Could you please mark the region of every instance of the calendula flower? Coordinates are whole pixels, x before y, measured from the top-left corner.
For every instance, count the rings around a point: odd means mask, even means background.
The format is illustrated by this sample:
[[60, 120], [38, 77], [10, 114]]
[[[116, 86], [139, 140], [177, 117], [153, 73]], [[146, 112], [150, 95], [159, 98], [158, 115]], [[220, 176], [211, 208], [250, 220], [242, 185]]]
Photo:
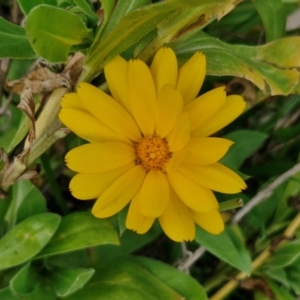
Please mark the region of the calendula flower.
[[226, 96], [225, 87], [220, 87], [197, 97], [206, 73], [206, 59], [202, 53], [197, 52], [178, 70], [176, 55], [171, 48], [162, 48], [156, 54], [150, 68], [141, 60], [125, 60], [118, 55], [103, 68], [112, 97], [88, 83], [80, 83], [76, 92], [65, 95], [62, 101], [62, 108], [59, 116], [61, 121], [76, 134], [89, 142], [70, 151], [66, 156], [66, 163], [69, 168], [77, 173], [70, 182], [70, 189], [74, 197], [82, 200], [97, 199], [92, 209], [92, 214], [99, 218], [109, 217], [117, 213], [130, 203], [126, 221], [126, 227], [140, 234], [147, 232], [157, 218], [165, 233], [175, 241], [193, 240], [195, 236], [195, 223], [212, 234], [220, 234], [225, 226], [218, 210], [219, 205], [212, 191], [216, 191], [230, 194], [239, 192], [246, 187], [244, 181], [234, 172], [218, 162], [225, 154], [233, 143], [223, 138], [209, 137], [239, 116], [246, 106], [243, 98], [237, 95]]

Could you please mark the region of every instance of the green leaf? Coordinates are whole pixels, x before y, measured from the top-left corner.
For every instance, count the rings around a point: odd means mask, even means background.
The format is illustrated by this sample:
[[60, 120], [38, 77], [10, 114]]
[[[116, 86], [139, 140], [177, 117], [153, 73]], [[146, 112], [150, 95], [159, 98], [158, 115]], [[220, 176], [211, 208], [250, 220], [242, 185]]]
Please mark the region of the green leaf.
[[[88, 20], [88, 22], [91, 28], [97, 24], [98, 18], [97, 14], [95, 13], [89, 0], [73, 0], [74, 4], [78, 5], [77, 6], [77, 8], [79, 8], [82, 13], [84, 13]], [[75, 12], [72, 10], [71, 10], [71, 11]]]
[[10, 287], [14, 294], [16, 294], [20, 300], [56, 300], [57, 298], [55, 294], [54, 290], [51, 284], [47, 279], [46, 276], [42, 276], [38, 273], [46, 270], [41, 270], [39, 265], [39, 269], [35, 266], [30, 264], [26, 264], [12, 279], [10, 283]]
[[252, 1], [258, 12], [263, 22], [265, 28], [266, 34], [266, 38], [267, 42], [269, 42], [281, 38], [285, 36], [286, 14], [285, 6], [281, 0], [254, 0]]
[[66, 269], [58, 269], [52, 270], [50, 274], [49, 273], [49, 278], [53, 285], [58, 297], [65, 297], [75, 292], [83, 287], [90, 279], [93, 275], [95, 271], [94, 269], [74, 268], [70, 268]]
[[122, 236], [123, 234], [126, 230], [126, 220], [129, 208], [129, 206], [126, 206], [125, 208], [121, 210], [118, 214], [119, 235]]
[[271, 268], [263, 271], [268, 277], [278, 282], [279, 282], [288, 287], [289, 286], [287, 277], [287, 273], [286, 273], [285, 269], [281, 268]]
[[285, 220], [291, 215], [294, 213], [295, 208], [290, 206], [289, 203], [289, 199], [293, 198], [298, 196], [300, 192], [300, 172], [298, 172], [292, 176], [287, 182], [286, 187], [284, 192], [281, 196], [278, 202], [276, 209], [276, 213], [273, 221], [274, 223], [278, 223]]
[[110, 0], [100, 0], [101, 4], [101, 8], [102, 8], [104, 12], [103, 19], [101, 23], [101, 25], [98, 29], [97, 33], [95, 37], [95, 40], [100, 40], [102, 36], [102, 32], [103, 32], [113, 12], [115, 6], [115, 2]]
[[28, 263], [22, 268], [20, 270], [12, 279], [10, 283], [10, 286], [13, 292], [20, 295], [32, 293], [36, 288], [37, 284], [36, 279], [37, 279], [37, 275], [34, 269], [32, 268], [30, 263]]
[[188, 276], [174, 268], [161, 262], [155, 260], [142, 257], [132, 257], [132, 261], [133, 260], [137, 262], [144, 267], [154, 275], [176, 291], [180, 294], [184, 296], [184, 299], [191, 300], [206, 300], [207, 298], [205, 291], [201, 285], [194, 279], [192, 277]]
[[300, 244], [300, 240], [298, 240], [291, 242], [287, 243], [278, 249], [270, 258], [266, 263], [266, 266], [270, 268], [281, 268], [286, 267], [294, 263], [300, 256], [300, 250], [299, 252]]
[[72, 295], [63, 299], [68, 300], [92, 300], [99, 299], [112, 300], [116, 299], [129, 300], [155, 300], [159, 299], [168, 300], [182, 300], [183, 296], [178, 293], [166, 283], [150, 272], [140, 264], [132, 259], [119, 258], [105, 263], [104, 261], [102, 266], [95, 274], [85, 287]]
[[[12, 119], [7, 130], [4, 131], [3, 134], [4, 135], [0, 134], [1, 138], [0, 141], [0, 147], [4, 149], [8, 153], [12, 152], [17, 145], [21, 142], [28, 133], [28, 130], [30, 126], [30, 119], [21, 111], [14, 106], [10, 104], [9, 108], [12, 114]], [[4, 117], [3, 119], [7, 122]]]
[[195, 51], [201, 51], [206, 55], [207, 61], [207, 75], [228, 76], [226, 75], [241, 77], [249, 80], [266, 93], [273, 95], [281, 94], [286, 95], [290, 93], [298, 82], [299, 78], [299, 72], [295, 69], [300, 67], [300, 58], [299, 54], [300, 42], [300, 37], [288, 37], [271, 42], [265, 45], [253, 47], [254, 46], [230, 45], [209, 36], [203, 32], [199, 32], [187, 40], [178, 39], [169, 44], [176, 52], [181, 62], [185, 62]]
[[46, 4], [54, 6], [58, 3], [55, 3], [58, 1], [54, 0], [29, 0], [31, 1], [25, 0], [18, 0], [20, 7], [25, 15], [28, 15], [31, 10], [35, 7], [42, 4]]
[[14, 294], [13, 293], [9, 287], [5, 287], [7, 288], [0, 289], [0, 299], [3, 300], [21, 300]]
[[25, 26], [31, 44], [37, 54], [47, 60], [54, 63], [65, 62], [72, 46], [77, 45], [85, 44], [90, 42], [92, 37], [91, 30], [86, 27], [86, 26], [79, 16], [59, 8], [47, 5], [40, 5], [32, 9], [28, 16]]
[[255, 207], [245, 216], [245, 217], [244, 223], [248, 225], [244, 227], [244, 231], [251, 230], [251, 231], [260, 229], [263, 230], [267, 225], [269, 220], [273, 217], [274, 213], [278, 207], [279, 202], [282, 201], [286, 189], [287, 183], [288, 182], [284, 182], [276, 188], [271, 196]]
[[168, 16], [161, 22], [157, 26], [157, 36], [153, 40], [143, 51], [139, 56], [139, 58], [145, 61], [149, 60], [158, 49], [162, 47], [164, 44], [176, 39], [180, 36], [185, 40], [189, 38], [193, 34], [199, 31], [215, 20], [219, 20], [231, 10], [234, 8], [237, 3], [233, 0], [188, 0], [184, 1], [180, 0], [171, 0], [170, 3], [179, 8], [175, 13]]
[[251, 259], [249, 253], [241, 241], [232, 230], [228, 227], [226, 227], [224, 232], [219, 235], [213, 235], [205, 231], [197, 226], [196, 236], [195, 240], [200, 244], [205, 247], [208, 251], [223, 261], [244, 272], [250, 275], [251, 269]]
[[167, 16], [174, 11], [179, 9], [169, 2], [155, 4], [139, 9], [132, 11], [122, 18], [118, 25], [101, 41], [99, 37], [95, 40], [87, 57], [85, 63], [85, 68], [81, 80], [86, 81], [92, 80], [96, 75], [100, 74], [105, 64], [117, 55], [121, 53], [137, 42], [150, 31], [155, 28], [157, 24], [163, 20]]
[[125, 232], [121, 235], [120, 240], [120, 246], [112, 245], [104, 245], [95, 249], [95, 253], [97, 253], [97, 258], [101, 261], [128, 254], [132, 253], [140, 249], [144, 246], [148, 244], [157, 238], [161, 231], [160, 225], [156, 221], [151, 228], [147, 233], [141, 235], [134, 232], [130, 230], [125, 230]]
[[0, 269], [6, 269], [23, 263], [33, 258], [49, 241], [57, 229], [61, 219], [58, 215], [50, 213], [44, 213], [29, 217], [17, 225], [4, 236], [0, 241], [0, 250], [1, 256], [0, 265]]
[[[232, 43], [236, 43], [237, 39], [242, 36], [247, 36], [251, 31], [251, 39], [244, 40], [245, 43], [252, 43], [252, 38], [256, 41], [256, 36], [261, 35], [262, 21], [253, 4], [252, 1], [243, 1], [242, 3], [238, 4], [236, 8], [219, 21], [211, 23], [206, 29], [206, 33], [213, 36], [218, 35], [216, 36], [222, 37], [222, 40]], [[227, 33], [231, 33], [234, 32], [234, 34], [226, 34]], [[259, 31], [254, 29], [259, 28]], [[226, 33], [224, 31], [225, 28]]]
[[229, 150], [225, 157], [221, 159], [221, 163], [231, 168], [235, 169], [239, 169], [243, 162], [257, 150], [262, 144], [268, 136], [259, 132], [246, 130], [240, 130], [229, 133], [223, 137], [234, 142], [234, 144]]
[[292, 265], [292, 266], [287, 268], [287, 271], [288, 283], [292, 290], [293, 289], [295, 293], [295, 294], [299, 295], [300, 293], [300, 268], [299, 264], [297, 265]]
[[89, 266], [94, 267], [102, 264], [107, 261], [134, 252], [140, 249], [156, 239], [161, 232], [158, 222], [156, 222], [147, 233], [141, 235], [134, 232], [130, 230], [125, 231], [120, 238], [120, 245], [104, 244], [95, 247], [91, 250], [93, 254], [93, 263], [94, 264], [90, 265], [90, 249], [84, 249], [72, 252], [66, 253], [61, 254], [49, 257], [47, 259], [48, 264], [52, 266], [58, 266], [62, 268], [75, 267]]
[[38, 257], [43, 257], [51, 255], [73, 251], [98, 245], [105, 244], [119, 244], [118, 236], [109, 221], [102, 219], [98, 219], [87, 212], [77, 212], [68, 215], [63, 218], [58, 230], [48, 245], [43, 250]]
[[129, 1], [118, 1], [108, 22], [103, 31], [101, 38], [102, 39], [107, 36], [108, 33], [119, 24], [123, 16], [132, 11], [136, 9], [150, 4], [152, 2], [149, 0], [131, 0]]
[[269, 279], [267, 280], [268, 284], [275, 296], [275, 299], [278, 300], [295, 300], [295, 297], [283, 286], [279, 286], [273, 281]]
[[44, 197], [38, 189], [28, 180], [22, 180], [15, 183], [12, 188], [12, 198], [10, 199], [11, 203], [9, 210], [7, 214], [6, 218], [10, 226], [11, 227], [30, 216], [41, 213], [46, 212], [46, 202]]
[[7, 21], [0, 16], [0, 38], [1, 42], [0, 53], [0, 58], [11, 58], [24, 59], [35, 58], [36, 56], [29, 42], [24, 28], [18, 26]]

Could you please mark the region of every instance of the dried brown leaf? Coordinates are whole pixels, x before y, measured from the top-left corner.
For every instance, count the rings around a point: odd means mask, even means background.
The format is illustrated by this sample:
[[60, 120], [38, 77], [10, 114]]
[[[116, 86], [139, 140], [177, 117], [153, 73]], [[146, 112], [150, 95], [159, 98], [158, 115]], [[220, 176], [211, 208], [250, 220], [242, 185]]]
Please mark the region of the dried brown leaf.
[[34, 180], [38, 178], [38, 172], [34, 170], [28, 170], [24, 172], [16, 181], [24, 180], [25, 179], [29, 180], [34, 179]]
[[20, 94], [20, 102], [17, 107], [23, 111], [29, 118], [31, 122], [31, 125], [29, 130], [28, 139], [31, 144], [35, 137], [35, 107], [34, 98], [33, 98], [35, 94], [44, 94], [52, 92], [55, 89], [61, 87], [71, 88], [71, 81], [67, 75], [68, 74], [57, 74], [52, 72], [48, 69], [40, 64], [37, 64], [35, 68], [27, 74], [27, 76], [19, 80], [9, 81], [6, 85], [7, 89], [12, 91], [15, 93]]
[[249, 277], [251, 278], [247, 278], [241, 282], [241, 287], [248, 290], [258, 290], [262, 292], [270, 299], [275, 299], [275, 296], [273, 292], [269, 286], [267, 281], [261, 278], [253, 278]]
[[71, 83], [73, 87], [77, 82], [77, 80], [78, 80], [83, 68], [83, 64], [85, 57], [82, 53], [78, 52], [70, 59], [70, 61], [69, 62], [62, 73]]
[[35, 112], [35, 105], [34, 103], [32, 90], [28, 88], [25, 89], [24, 88], [20, 96], [21, 101], [20, 102], [17, 107], [25, 113], [29, 118], [31, 122], [31, 127], [30, 125], [29, 131], [28, 138], [31, 143], [35, 138], [35, 116], [34, 118]]
[[6, 89], [12, 91], [12, 92], [17, 94], [21, 94], [22, 90], [23, 90], [25, 85], [24, 83], [24, 79], [17, 79], [19, 80], [7, 81], [6, 84]]

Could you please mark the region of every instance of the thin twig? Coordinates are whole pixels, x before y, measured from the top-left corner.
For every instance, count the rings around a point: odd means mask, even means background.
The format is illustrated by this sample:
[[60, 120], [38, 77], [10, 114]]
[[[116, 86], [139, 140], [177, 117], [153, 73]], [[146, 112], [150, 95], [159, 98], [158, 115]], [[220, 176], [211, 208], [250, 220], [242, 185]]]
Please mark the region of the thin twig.
[[[182, 260], [185, 260], [191, 256], [192, 254], [188, 249], [186, 244], [187, 243], [184, 242], [180, 243], [182, 254]], [[190, 274], [189, 269], [189, 268], [182, 269], [178, 267], [179, 269], [188, 275]], [[178, 266], [182, 265], [181, 264], [180, 260], [178, 263]]]
[[240, 222], [243, 217], [258, 204], [265, 200], [273, 194], [273, 192], [277, 187], [288, 179], [295, 174], [300, 171], [300, 163], [299, 163], [295, 165], [295, 166], [284, 173], [271, 183], [268, 185], [263, 189], [255, 196], [241, 209], [235, 214], [230, 223], [233, 224]]
[[187, 256], [185, 260], [183, 258], [182, 264], [181, 262], [178, 266], [178, 269], [185, 272], [185, 273], [189, 272], [189, 268], [206, 252], [206, 249], [202, 246], [198, 248], [194, 251], [192, 255]]

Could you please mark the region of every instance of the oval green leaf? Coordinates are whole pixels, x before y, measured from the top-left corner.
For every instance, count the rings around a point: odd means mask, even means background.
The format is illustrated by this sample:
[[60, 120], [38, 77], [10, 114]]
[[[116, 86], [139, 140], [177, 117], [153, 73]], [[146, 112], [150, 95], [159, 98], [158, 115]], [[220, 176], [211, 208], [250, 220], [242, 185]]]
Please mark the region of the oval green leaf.
[[46, 4], [53, 5], [53, 6], [57, 5], [57, 0], [29, 0], [31, 1], [25, 0], [18, 0], [20, 7], [25, 15], [28, 15], [31, 10], [35, 7], [39, 5]]
[[[180, 294], [166, 283], [133, 259], [123, 257], [118, 259], [112, 260], [102, 264], [102, 265], [85, 287], [77, 292], [63, 299], [66, 300], [93, 300], [98, 299], [113, 300], [117, 299], [128, 300], [155, 300], [159, 299], [168, 300], [180, 300], [184, 299], [184, 296]], [[198, 298], [197, 300], [202, 300], [202, 298]]]
[[172, 267], [161, 262], [155, 260], [142, 257], [132, 257], [131, 259], [137, 262], [144, 267], [154, 275], [176, 291], [184, 297], [183, 299], [192, 300], [206, 300], [207, 296], [204, 289], [196, 280], [180, 271]]
[[29, 263], [19, 270], [19, 272], [10, 280], [10, 288], [13, 292], [17, 296], [19, 300], [56, 300], [57, 298], [54, 289], [52, 285], [42, 272], [46, 270], [41, 269], [41, 265], [32, 265]]
[[42, 257], [57, 254], [73, 251], [90, 247], [103, 244], [119, 244], [118, 235], [108, 220], [98, 219], [87, 212], [77, 212], [68, 215], [63, 218], [59, 228], [48, 245], [43, 250], [38, 257]]
[[0, 58], [9, 58], [24, 59], [35, 58], [36, 56], [30, 44], [24, 28], [11, 23], [0, 17], [0, 38], [1, 42], [0, 53]]
[[12, 192], [12, 199], [10, 199], [11, 203], [9, 210], [6, 215], [6, 219], [11, 227], [25, 219], [33, 215], [41, 213], [46, 212], [46, 202], [44, 197], [38, 189], [28, 180], [22, 180], [17, 182], [13, 185]]
[[48, 5], [40, 5], [31, 10], [28, 16], [25, 26], [31, 44], [37, 54], [47, 60], [54, 63], [65, 62], [72, 46], [84, 44], [91, 42], [92, 37], [92, 33], [90, 29], [88, 29], [80, 17], [72, 13], [56, 7]]
[[49, 279], [52, 283], [58, 297], [65, 297], [75, 292], [80, 289], [88, 282], [95, 272], [95, 270], [90, 268], [89, 269], [81, 268], [70, 268], [66, 269], [55, 269], [51, 271], [49, 275]]
[[29, 217], [17, 225], [4, 236], [0, 241], [0, 269], [6, 269], [23, 263], [33, 258], [49, 241], [57, 229], [61, 219], [58, 215], [50, 213], [44, 213]]

